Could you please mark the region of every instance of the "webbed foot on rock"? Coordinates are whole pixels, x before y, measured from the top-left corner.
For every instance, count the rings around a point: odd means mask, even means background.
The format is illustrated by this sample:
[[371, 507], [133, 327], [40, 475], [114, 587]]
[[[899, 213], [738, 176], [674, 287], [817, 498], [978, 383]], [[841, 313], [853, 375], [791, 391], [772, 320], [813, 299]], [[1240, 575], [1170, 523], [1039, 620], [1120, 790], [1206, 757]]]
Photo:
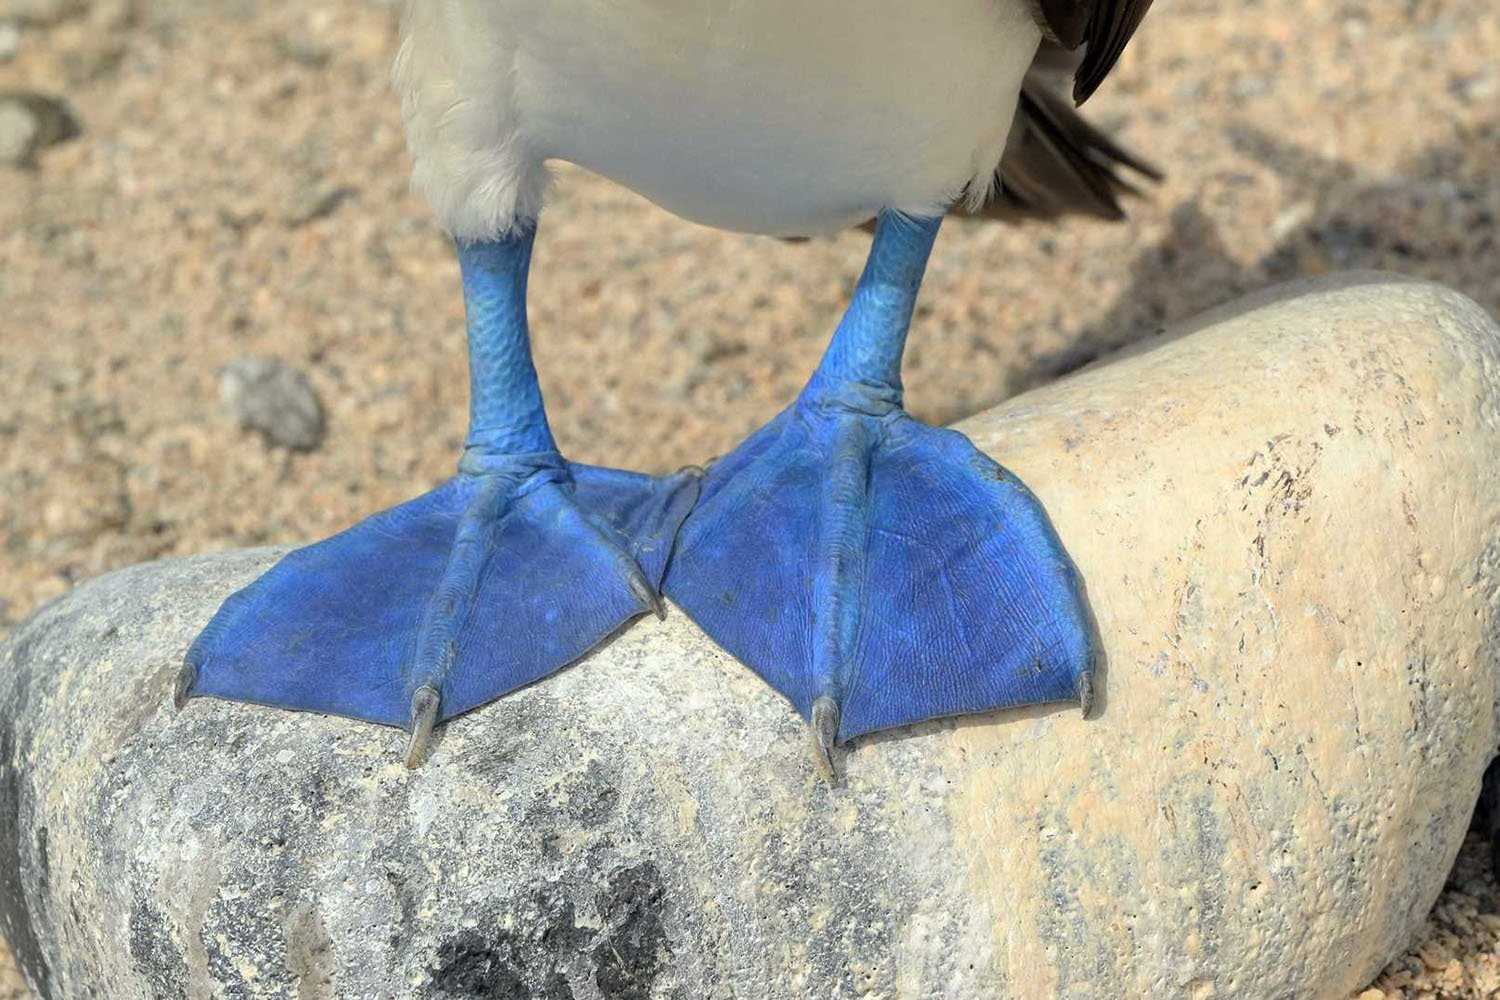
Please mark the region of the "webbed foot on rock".
[[1095, 636], [1078, 575], [1036, 497], [960, 433], [921, 424], [902, 410], [901, 357], [918, 289], [939, 223], [887, 213], [879, 220], [868, 266], [820, 368], [794, 404], [707, 472], [699, 505], [687, 521], [667, 576], [666, 590], [707, 633], [789, 699], [814, 730], [818, 767], [831, 772], [833, 745], [862, 734], [934, 718], [1028, 704], [1091, 699]]
[[407, 728], [412, 735], [407, 762], [418, 763], [433, 726], [542, 678], [576, 660], [630, 619], [662, 610], [659, 588], [675, 535], [698, 493], [698, 478], [691, 472], [660, 478], [565, 463], [553, 453], [463, 473], [420, 498], [367, 519], [335, 537], [289, 554], [268, 573], [228, 600], [192, 646], [176, 693], [179, 703], [190, 696], [209, 695], [273, 706], [337, 714]]

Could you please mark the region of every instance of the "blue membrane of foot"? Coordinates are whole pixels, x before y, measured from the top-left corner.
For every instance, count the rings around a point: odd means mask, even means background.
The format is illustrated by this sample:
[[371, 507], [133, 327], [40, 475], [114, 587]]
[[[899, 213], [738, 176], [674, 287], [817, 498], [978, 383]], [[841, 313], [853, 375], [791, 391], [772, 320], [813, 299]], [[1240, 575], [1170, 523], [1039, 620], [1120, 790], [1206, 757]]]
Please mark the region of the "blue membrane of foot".
[[903, 411], [900, 363], [917, 295], [939, 222], [882, 215], [866, 270], [821, 366], [796, 402], [709, 470], [698, 504], [683, 527], [664, 589], [720, 646], [751, 667], [811, 721], [814, 703], [825, 698], [838, 708], [838, 739], [924, 720], [1036, 703], [1087, 700], [1095, 656], [1092, 624], [1079, 577], [1039, 502], [1019, 480], [981, 453], [961, 433], [922, 425]]
[[697, 497], [699, 481], [692, 473], [660, 478], [564, 462], [548, 428], [530, 350], [524, 297], [534, 234], [528, 230], [502, 240], [459, 248], [470, 327], [471, 427], [458, 475], [417, 499], [369, 518], [337, 536], [290, 553], [256, 582], [229, 598], [189, 650], [186, 695], [209, 695], [286, 708], [319, 711], [399, 726], [410, 725], [415, 694], [422, 689], [438, 692], [441, 719], [450, 718], [551, 674], [585, 654], [629, 620], [654, 608], [677, 531]]

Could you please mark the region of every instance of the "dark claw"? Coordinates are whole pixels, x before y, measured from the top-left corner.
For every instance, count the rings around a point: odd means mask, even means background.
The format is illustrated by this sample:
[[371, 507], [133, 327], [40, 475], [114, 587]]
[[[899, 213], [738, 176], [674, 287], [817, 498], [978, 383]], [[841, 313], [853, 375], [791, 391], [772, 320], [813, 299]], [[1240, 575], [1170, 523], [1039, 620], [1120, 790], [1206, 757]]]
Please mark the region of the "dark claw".
[[838, 704], [831, 697], [822, 696], [813, 703], [811, 728], [814, 740], [814, 756], [817, 767], [823, 778], [831, 784], [836, 783], [837, 775], [834, 763], [833, 753], [836, 746], [841, 714]]
[[1084, 673], [1079, 676], [1077, 683], [1077, 690], [1082, 716], [1086, 719], [1090, 716], [1094, 703], [1094, 691], [1091, 673]]
[[652, 587], [644, 575], [636, 568], [630, 575], [629, 586], [634, 596], [648, 609], [654, 613], [659, 620], [666, 620], [667, 612], [664, 597]]
[[173, 702], [176, 710], [181, 711], [191, 696], [191, 690], [196, 683], [198, 678], [197, 668], [190, 663], [185, 663], [180, 670], [174, 683]]
[[435, 688], [425, 685], [417, 689], [412, 698], [408, 748], [406, 758], [406, 766], [411, 769], [418, 767], [425, 755], [438, 715], [440, 704], [440, 694]]

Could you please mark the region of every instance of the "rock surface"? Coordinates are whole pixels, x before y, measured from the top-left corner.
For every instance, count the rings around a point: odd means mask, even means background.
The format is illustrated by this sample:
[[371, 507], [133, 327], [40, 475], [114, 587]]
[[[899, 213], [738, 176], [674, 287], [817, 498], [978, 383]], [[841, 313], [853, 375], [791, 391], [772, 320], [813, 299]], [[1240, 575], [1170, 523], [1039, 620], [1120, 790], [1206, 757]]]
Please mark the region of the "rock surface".
[[1456, 854], [1495, 743], [1500, 533], [1500, 330], [1466, 299], [1423, 283], [1359, 278], [1210, 316], [1182, 334], [1013, 401], [964, 425], [1041, 496], [1086, 578], [1108, 658], [1095, 720], [1043, 709], [937, 724], [860, 743], [845, 761], [846, 785], [830, 790], [815, 778], [801, 725], [788, 708], [683, 619], [640, 623], [585, 663], [451, 725], [420, 773], [401, 768], [399, 733], [333, 720], [202, 701], [173, 714], [170, 683], [186, 645], [220, 600], [276, 557], [269, 550], [138, 567], [89, 583], [16, 629], [0, 660], [0, 923], [42, 996], [954, 997], [1338, 996], [1369, 981], [1420, 925]]

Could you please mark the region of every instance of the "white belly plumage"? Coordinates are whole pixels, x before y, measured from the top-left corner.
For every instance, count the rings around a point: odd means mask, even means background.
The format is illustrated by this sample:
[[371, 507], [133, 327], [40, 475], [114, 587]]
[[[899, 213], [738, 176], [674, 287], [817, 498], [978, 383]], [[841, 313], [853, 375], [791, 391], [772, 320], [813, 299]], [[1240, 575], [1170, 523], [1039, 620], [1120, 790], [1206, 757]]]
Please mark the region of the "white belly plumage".
[[443, 223], [459, 237], [490, 238], [539, 212], [547, 159], [568, 160], [612, 178], [687, 219], [727, 229], [785, 235], [831, 232], [888, 207], [917, 214], [941, 210], [964, 190], [982, 196], [1002, 155], [1022, 79], [1041, 37], [1023, 0], [410, 0], [397, 72], [419, 188], [431, 199]]

